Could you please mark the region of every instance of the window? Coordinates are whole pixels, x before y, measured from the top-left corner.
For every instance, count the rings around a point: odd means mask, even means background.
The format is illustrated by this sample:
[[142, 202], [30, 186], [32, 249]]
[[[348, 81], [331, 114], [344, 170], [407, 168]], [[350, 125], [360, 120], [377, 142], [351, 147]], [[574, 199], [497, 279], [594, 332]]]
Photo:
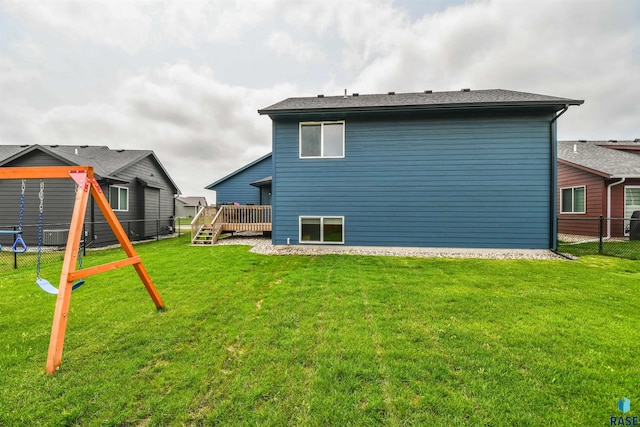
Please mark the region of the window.
[[111, 208], [115, 211], [128, 211], [128, 188], [115, 186], [110, 186], [109, 197], [110, 204]]
[[345, 124], [342, 120], [341, 122], [328, 122], [300, 123], [300, 158], [344, 158], [344, 132]]
[[[625, 186], [625, 194], [624, 192], [625, 199], [624, 214], [624, 218], [630, 218], [634, 211], [640, 210], [640, 186]], [[630, 232], [630, 221], [626, 219], [624, 227], [624, 234], [629, 236]]]
[[300, 232], [299, 241], [302, 243], [327, 243], [340, 244], [344, 243], [344, 217], [300, 217]]
[[582, 214], [586, 213], [585, 208], [586, 207], [585, 200], [586, 188], [583, 186], [577, 187], [565, 188], [561, 190], [561, 213], [575, 213]]

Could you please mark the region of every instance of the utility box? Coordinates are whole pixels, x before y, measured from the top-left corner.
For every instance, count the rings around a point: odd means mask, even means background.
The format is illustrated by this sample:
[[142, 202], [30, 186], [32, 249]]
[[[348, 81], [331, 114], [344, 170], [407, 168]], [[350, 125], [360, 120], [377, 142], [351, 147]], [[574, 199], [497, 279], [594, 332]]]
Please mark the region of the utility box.
[[640, 210], [636, 211], [634, 211], [631, 216], [630, 225], [630, 234], [629, 239], [632, 240], [640, 241]]
[[67, 244], [68, 230], [66, 229], [52, 229], [48, 230], [43, 230], [43, 246], [63, 246]]

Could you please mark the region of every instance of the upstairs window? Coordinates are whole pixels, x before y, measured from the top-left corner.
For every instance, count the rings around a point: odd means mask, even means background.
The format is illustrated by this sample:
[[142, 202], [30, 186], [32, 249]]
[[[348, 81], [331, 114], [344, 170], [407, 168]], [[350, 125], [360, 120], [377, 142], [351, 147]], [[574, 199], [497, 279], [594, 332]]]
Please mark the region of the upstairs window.
[[577, 214], [582, 214], [586, 213], [585, 209], [586, 205], [585, 200], [586, 190], [584, 186], [579, 187], [563, 188], [561, 191], [561, 213], [566, 214], [572, 213]]
[[109, 191], [109, 200], [111, 208], [115, 211], [128, 211], [128, 188], [115, 186], [110, 186]]
[[344, 138], [345, 121], [339, 122], [318, 122], [300, 123], [300, 158], [344, 158], [345, 149]]

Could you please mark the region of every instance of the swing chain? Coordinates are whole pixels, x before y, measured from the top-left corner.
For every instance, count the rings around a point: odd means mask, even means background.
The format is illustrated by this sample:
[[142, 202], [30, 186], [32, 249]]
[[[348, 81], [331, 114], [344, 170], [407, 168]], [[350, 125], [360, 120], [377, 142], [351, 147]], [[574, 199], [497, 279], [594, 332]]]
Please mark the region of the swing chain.
[[40, 180], [39, 202], [40, 200], [39, 209], [39, 227], [38, 231], [37, 252], [36, 278], [40, 280], [40, 271], [41, 257], [43, 238], [43, 218], [44, 196], [44, 180]]
[[41, 180], [40, 183], [39, 200], [40, 202], [39, 207], [39, 211], [41, 215], [43, 212], [44, 192], [44, 180]]
[[22, 180], [21, 189], [21, 196], [19, 213], [18, 224], [18, 231], [22, 231], [22, 226], [24, 211], [25, 196], [26, 184], [26, 180], [24, 179]]

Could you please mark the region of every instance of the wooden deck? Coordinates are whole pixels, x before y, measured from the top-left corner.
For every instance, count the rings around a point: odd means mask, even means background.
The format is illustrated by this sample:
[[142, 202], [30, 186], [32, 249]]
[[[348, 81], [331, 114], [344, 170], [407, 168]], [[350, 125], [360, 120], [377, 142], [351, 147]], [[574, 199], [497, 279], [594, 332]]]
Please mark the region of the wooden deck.
[[192, 222], [192, 244], [197, 245], [214, 245], [222, 232], [252, 231], [263, 232], [272, 230], [272, 206], [225, 206], [216, 209], [212, 207], [203, 208]]

